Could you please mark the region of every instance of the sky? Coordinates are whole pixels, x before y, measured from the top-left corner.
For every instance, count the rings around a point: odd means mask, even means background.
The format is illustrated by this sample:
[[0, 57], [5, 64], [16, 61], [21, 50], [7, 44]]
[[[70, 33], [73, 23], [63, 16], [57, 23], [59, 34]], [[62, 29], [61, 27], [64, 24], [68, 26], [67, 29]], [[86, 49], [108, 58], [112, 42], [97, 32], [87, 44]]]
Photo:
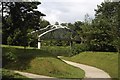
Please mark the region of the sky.
[[44, 19], [48, 21], [52, 24], [56, 23], [54, 22], [65, 23], [74, 23], [76, 21], [84, 21], [86, 13], [87, 15], [88, 13], [93, 20], [94, 18], [95, 13], [94, 9], [97, 9], [97, 5], [99, 5], [103, 2], [105, 1], [103, 0], [41, 0], [41, 4], [38, 6], [38, 10], [45, 14], [46, 16], [43, 17]]

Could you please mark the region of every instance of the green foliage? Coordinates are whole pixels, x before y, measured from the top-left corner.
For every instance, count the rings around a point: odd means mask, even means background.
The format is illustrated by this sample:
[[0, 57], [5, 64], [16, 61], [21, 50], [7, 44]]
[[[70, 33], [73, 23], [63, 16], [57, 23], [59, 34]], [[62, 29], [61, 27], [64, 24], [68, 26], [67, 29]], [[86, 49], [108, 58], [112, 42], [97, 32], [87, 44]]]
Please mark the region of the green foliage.
[[16, 57], [12, 52], [9, 52], [5, 54], [4, 55], [3, 59], [5, 56], [8, 61], [13, 61], [17, 58]]
[[[104, 2], [97, 6], [96, 12], [95, 15], [95, 19], [92, 20], [90, 16], [87, 13], [85, 16], [85, 22], [77, 21], [73, 23], [61, 23], [61, 25], [66, 26], [72, 30], [70, 31], [73, 31], [72, 35], [69, 31], [61, 30], [60, 29], [56, 31], [51, 32], [50, 35], [44, 35], [43, 40], [47, 38], [44, 37], [46, 37], [50, 40], [44, 41], [43, 42], [42, 46], [69, 46], [70, 40], [72, 39], [77, 41], [74, 42], [78, 43], [84, 47], [86, 45], [87, 45], [86, 50], [88, 50], [88, 46], [90, 51], [116, 51], [120, 52], [120, 25], [119, 27], [120, 22], [119, 18], [120, 8], [120, 2]], [[33, 31], [37, 29], [43, 28], [50, 24], [48, 21], [44, 20], [41, 21], [39, 17], [42, 15], [39, 11], [35, 11], [32, 9], [37, 9], [37, 5], [41, 4], [36, 2], [34, 3], [16, 3], [12, 2], [10, 3], [3, 3], [4, 6], [3, 6], [8, 14], [9, 15], [4, 16], [2, 22], [3, 20], [3, 34], [2, 32], [3, 38], [3, 43], [6, 44], [16, 45], [29, 46], [37, 46], [37, 37], [41, 32], [32, 36], [27, 34]], [[75, 45], [74, 48], [73, 53], [76, 54], [81, 51], [85, 51], [79, 46], [78, 45], [75, 49]], [[54, 24], [59, 25], [58, 21]], [[67, 38], [66, 42], [61, 39], [63, 39], [65, 40]], [[22, 7], [25, 7], [25, 9], [22, 9]], [[34, 13], [30, 13], [31, 10]], [[56, 39], [57, 40], [52, 40], [52, 39]], [[80, 49], [77, 49], [78, 48], [77, 47], [80, 48]], [[42, 36], [41, 39], [42, 41]], [[8, 7], [8, 11], [7, 9]]]
[[1, 69], [2, 71], [2, 79], [5, 80], [33, 80], [28, 78], [27, 78], [23, 76], [13, 72], [14, 71], [12, 71], [5, 69]]
[[3, 50], [4, 55], [3, 53], [2, 56], [3, 60], [1, 61], [3, 61], [2, 66], [6, 65], [8, 63], [12, 62], [16, 62], [17, 60], [17, 56], [15, 54], [15, 50], [13, 49], [9, 49], [8, 53], [7, 50], [5, 53]]
[[41, 20], [40, 23], [40, 28], [44, 28], [49, 25], [51, 24], [46, 20]]
[[7, 43], [8, 45], [12, 44], [13, 40], [10, 35], [7, 39]]
[[115, 39], [112, 43], [120, 54], [120, 38], [117, 39]]
[[40, 16], [43, 16], [43, 14], [37, 10], [33, 10], [36, 9], [37, 9], [37, 5], [41, 4], [39, 3], [41, 2], [4, 2], [2, 3], [3, 7], [3, 13], [7, 13], [6, 14], [5, 16], [2, 16], [2, 24], [3, 22], [2, 26], [3, 32], [2, 34], [3, 38], [3, 44], [19, 45], [19, 46], [21, 45], [25, 47], [28, 46], [30, 36], [28, 36], [28, 33], [31, 33], [28, 31], [33, 30], [35, 30], [40, 28]]
[[68, 41], [56, 40], [44, 40], [40, 43], [42, 43], [42, 46], [69, 46], [70, 44], [70, 42]]
[[59, 22], [55, 22], [55, 25], [59, 25]]
[[[96, 12], [95, 16], [96, 14], [96, 16], [94, 20], [93, 21], [93, 28], [97, 28], [95, 29], [100, 31], [97, 31], [96, 36], [94, 33], [94, 35], [92, 39], [95, 39], [98, 41], [94, 41], [98, 45], [97, 47], [96, 45], [97, 49], [99, 45], [99, 49], [99, 50], [108, 51], [116, 51], [117, 49], [117, 52], [119, 47], [114, 44], [111, 43], [116, 43], [116, 45], [119, 41], [120, 36], [119, 33], [120, 33], [119, 28], [120, 28], [118, 24], [119, 24], [118, 17], [118, 12], [120, 8], [119, 3], [120, 5], [120, 2], [104, 2], [106, 3], [101, 3], [103, 4], [99, 5], [97, 10], [95, 10]], [[96, 38], [95, 37], [95, 36], [98, 37]]]
[[119, 3], [120, 5], [120, 2], [106, 2], [99, 5], [98, 4], [98, 9], [94, 10], [96, 11], [95, 18], [95, 19], [91, 21], [90, 19], [89, 21], [89, 15], [86, 15], [85, 17], [85, 21], [83, 25], [81, 25], [81, 30], [78, 31], [79, 35], [79, 36], [81, 39], [81, 43], [85, 43], [86, 44], [91, 48], [88, 50], [93, 51], [118, 51], [118, 53], [120, 49], [119, 44], [120, 33], [119, 29], [120, 29], [119, 25], [118, 14], [120, 12], [118, 12], [120, 8]]
[[89, 47], [85, 44], [74, 44], [72, 47], [72, 55], [70, 56], [78, 54], [81, 52], [83, 52], [89, 50]]

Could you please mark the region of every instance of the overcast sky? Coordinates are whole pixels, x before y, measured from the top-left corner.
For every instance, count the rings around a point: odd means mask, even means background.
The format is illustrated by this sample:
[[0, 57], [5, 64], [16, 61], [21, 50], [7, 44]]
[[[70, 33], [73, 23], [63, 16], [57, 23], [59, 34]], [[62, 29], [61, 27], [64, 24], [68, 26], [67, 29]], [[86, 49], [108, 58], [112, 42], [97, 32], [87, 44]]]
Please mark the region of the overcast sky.
[[47, 15], [43, 18], [47, 20], [52, 24], [54, 24], [56, 21], [60, 23], [65, 22], [70, 22], [72, 23], [76, 21], [83, 21], [84, 19], [85, 14], [87, 14], [87, 12], [90, 16], [90, 17], [94, 18], [95, 11], [93, 10], [97, 8], [97, 5], [99, 5], [105, 0], [42, 0], [41, 3], [42, 4], [38, 6], [38, 10]]

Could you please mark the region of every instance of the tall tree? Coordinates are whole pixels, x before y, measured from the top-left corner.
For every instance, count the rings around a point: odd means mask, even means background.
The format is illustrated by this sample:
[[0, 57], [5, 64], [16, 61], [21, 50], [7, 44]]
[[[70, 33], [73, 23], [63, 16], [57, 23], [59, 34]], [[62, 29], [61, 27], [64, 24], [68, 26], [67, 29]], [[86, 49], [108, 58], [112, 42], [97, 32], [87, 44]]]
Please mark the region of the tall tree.
[[3, 29], [3, 43], [6, 44], [8, 43], [12, 45], [16, 45], [27, 46], [28, 44], [29, 37], [28, 32], [29, 34], [31, 30], [34, 30], [39, 29], [40, 25], [39, 20], [40, 22], [40, 16], [44, 15], [40, 12], [34, 9], [37, 9], [37, 5], [42, 4], [39, 2], [3, 2], [2, 5], [3, 5], [2, 10], [5, 15], [4, 14], [2, 19], [3, 27], [2, 25]]
[[93, 45], [94, 43], [93, 48], [94, 49], [106, 51], [115, 51], [116, 48], [119, 52], [120, 46], [119, 48], [120, 42], [120, 28], [119, 23], [120, 23], [118, 19], [119, 12], [120, 6], [119, 7], [120, 3], [120, 2], [104, 2], [106, 3], [102, 3], [101, 5], [98, 5], [98, 9], [94, 10], [96, 11], [95, 18], [93, 21], [93, 29], [92, 36], [93, 34], [91, 42]]

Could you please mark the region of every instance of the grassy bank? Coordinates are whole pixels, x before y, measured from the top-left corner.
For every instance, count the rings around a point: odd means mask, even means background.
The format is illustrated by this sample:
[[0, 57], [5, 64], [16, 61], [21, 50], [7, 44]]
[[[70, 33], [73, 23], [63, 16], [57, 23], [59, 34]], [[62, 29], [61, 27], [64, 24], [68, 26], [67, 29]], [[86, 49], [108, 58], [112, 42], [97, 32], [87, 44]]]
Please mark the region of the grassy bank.
[[101, 69], [105, 71], [113, 78], [118, 78], [118, 53], [110, 52], [83, 52], [79, 54], [72, 57], [64, 57], [64, 59], [72, 61], [79, 63], [85, 64], [89, 65], [94, 66]]
[[2, 72], [2, 80], [15, 80], [13, 79], [19, 80], [17, 79], [22, 80], [33, 80], [29, 78], [28, 78], [13, 72], [13, 71], [5, 69], [0, 69], [0, 72]]
[[[57, 55], [51, 51], [50, 52], [48, 48], [47, 48], [48, 50], [44, 49], [38, 50], [40, 49], [36, 49], [28, 48], [26, 50], [22, 49], [24, 48], [18, 47], [2, 46], [3, 52], [3, 67], [7, 69], [19, 70], [22, 71], [29, 72], [33, 73], [38, 74], [49, 76], [61, 78], [83, 78], [84, 76], [84, 71], [79, 69], [66, 64], [56, 57]], [[9, 57], [7, 60], [6, 57]], [[10, 58], [11, 60], [11, 61], [9, 60]]]
[[67, 56], [71, 55], [71, 51], [70, 48], [71, 50], [70, 46], [62, 47], [64, 46], [42, 46], [41, 49], [52, 53], [53, 54], [57, 56]]

